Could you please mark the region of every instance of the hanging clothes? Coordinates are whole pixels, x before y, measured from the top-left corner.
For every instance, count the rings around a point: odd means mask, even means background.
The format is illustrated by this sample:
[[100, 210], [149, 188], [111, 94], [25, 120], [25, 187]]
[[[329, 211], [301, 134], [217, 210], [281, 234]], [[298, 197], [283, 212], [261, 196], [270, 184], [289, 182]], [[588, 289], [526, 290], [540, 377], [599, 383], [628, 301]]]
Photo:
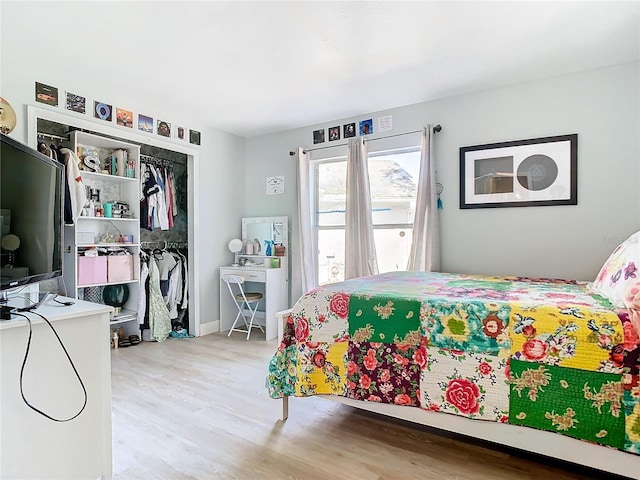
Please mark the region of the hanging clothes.
[[154, 227], [158, 226], [162, 230], [167, 230], [169, 229], [167, 213], [167, 209], [165, 193], [165, 185], [160, 172], [154, 165], [149, 165], [156, 182], [160, 188], [155, 195], [156, 197], [156, 202], [153, 210], [152, 225]]
[[148, 268], [149, 257], [146, 253], [141, 251], [140, 254], [140, 264], [141, 266], [139, 290], [138, 313], [138, 325], [145, 325], [145, 315], [147, 308], [147, 294], [148, 288], [149, 266]]
[[63, 158], [62, 161], [66, 167], [67, 184], [70, 194], [68, 195], [70, 202], [69, 218], [67, 218], [67, 213], [65, 208], [65, 223], [73, 224], [81, 216], [82, 210], [86, 200], [86, 190], [78, 166], [80, 161], [74, 152], [67, 148], [61, 148], [59, 151]]
[[160, 342], [167, 339], [172, 329], [169, 312], [164, 302], [160, 289], [160, 273], [156, 263], [152, 257], [149, 266], [149, 323], [151, 335], [154, 339]]

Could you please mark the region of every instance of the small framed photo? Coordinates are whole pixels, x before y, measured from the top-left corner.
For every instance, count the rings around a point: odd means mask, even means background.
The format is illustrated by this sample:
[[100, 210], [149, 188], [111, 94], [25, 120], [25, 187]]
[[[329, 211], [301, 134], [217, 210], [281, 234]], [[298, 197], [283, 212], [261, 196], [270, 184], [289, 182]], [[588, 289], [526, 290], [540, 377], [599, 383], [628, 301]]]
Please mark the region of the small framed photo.
[[325, 141], [325, 130], [323, 129], [319, 129], [321, 130], [317, 130], [313, 131], [313, 143], [315, 144], [324, 143]]
[[116, 108], [116, 117], [117, 125], [129, 128], [133, 128], [133, 112], [120, 108]]
[[150, 117], [140, 114], [139, 113], [138, 118], [138, 130], [148, 133], [153, 133], [154, 119]]
[[157, 120], [157, 134], [161, 136], [167, 137], [171, 138], [171, 125], [170, 123], [165, 121]]
[[85, 97], [68, 92], [66, 92], [66, 104], [65, 106], [66, 110], [73, 111], [78, 113], [85, 114], [86, 112], [86, 99]]
[[58, 88], [44, 84], [39, 82], [35, 82], [35, 98], [37, 102], [44, 103], [48, 105], [58, 107]]
[[347, 124], [343, 125], [344, 139], [354, 137], [356, 136], [356, 124], [354, 123], [349, 123], [351, 124]]
[[373, 134], [373, 121], [372, 119], [368, 119], [366, 120], [360, 121], [359, 126], [359, 131], [361, 136], [366, 135]]
[[460, 209], [496, 207], [514, 207], [568, 205], [577, 205], [577, 134], [566, 135], [473, 146], [460, 148]]
[[94, 116], [95, 118], [110, 122], [112, 121], [112, 105], [107, 104], [102, 102], [94, 101]]
[[176, 126], [175, 129], [176, 134], [176, 138], [180, 140], [186, 140], [186, 130], [184, 127], [180, 126]]
[[340, 140], [341, 137], [340, 132], [340, 128], [341, 127], [338, 126], [334, 127], [330, 127], [329, 130], [329, 141], [333, 141]]
[[193, 130], [189, 130], [189, 141], [191, 144], [200, 145], [201, 143], [201, 133], [198, 131]]

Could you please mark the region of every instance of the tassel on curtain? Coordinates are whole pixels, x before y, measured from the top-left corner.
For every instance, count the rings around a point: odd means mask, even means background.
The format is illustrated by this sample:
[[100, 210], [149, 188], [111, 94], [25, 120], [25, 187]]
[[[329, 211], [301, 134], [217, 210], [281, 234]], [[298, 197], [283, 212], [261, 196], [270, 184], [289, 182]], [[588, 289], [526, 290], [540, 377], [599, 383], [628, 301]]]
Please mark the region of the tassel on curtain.
[[345, 279], [348, 279], [377, 274], [378, 270], [373, 231], [371, 200], [368, 167], [367, 151], [362, 137], [349, 139], [347, 158], [346, 214], [345, 223]]
[[436, 188], [435, 167], [432, 142], [433, 133], [432, 126], [428, 125], [422, 130], [421, 159], [412, 241], [407, 270], [412, 271], [440, 271], [440, 233], [438, 203], [438, 193]]
[[313, 190], [310, 185], [310, 176], [309, 154], [305, 152], [303, 148], [299, 146], [297, 154], [297, 172], [298, 180], [297, 185], [298, 207], [298, 237], [300, 241], [298, 260], [300, 264], [301, 286], [303, 294], [317, 286], [318, 270], [316, 238], [313, 231], [312, 216], [312, 200]]

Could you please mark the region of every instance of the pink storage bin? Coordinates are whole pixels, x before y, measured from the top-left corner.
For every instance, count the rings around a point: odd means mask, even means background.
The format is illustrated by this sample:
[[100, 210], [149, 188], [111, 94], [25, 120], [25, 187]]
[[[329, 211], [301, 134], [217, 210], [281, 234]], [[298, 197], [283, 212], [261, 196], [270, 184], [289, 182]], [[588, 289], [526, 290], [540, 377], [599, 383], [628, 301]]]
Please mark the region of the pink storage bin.
[[133, 255], [110, 255], [106, 257], [107, 259], [107, 279], [109, 283], [116, 282], [121, 282], [133, 280]]
[[84, 285], [101, 284], [107, 282], [107, 256], [101, 256], [93, 257], [85, 256], [78, 256], [78, 285]]

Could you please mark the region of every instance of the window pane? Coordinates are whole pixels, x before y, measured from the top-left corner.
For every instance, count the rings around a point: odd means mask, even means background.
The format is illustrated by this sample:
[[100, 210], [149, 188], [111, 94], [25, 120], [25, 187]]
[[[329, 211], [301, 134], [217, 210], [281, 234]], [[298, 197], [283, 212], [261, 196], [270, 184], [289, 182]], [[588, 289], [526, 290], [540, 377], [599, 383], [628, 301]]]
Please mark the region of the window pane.
[[417, 193], [417, 181], [419, 173], [420, 157], [420, 152], [408, 152], [406, 153], [369, 157], [369, 172], [372, 203], [372, 217], [374, 225], [391, 224], [412, 224], [414, 220], [415, 204]]
[[323, 163], [318, 165], [317, 170], [318, 191], [317, 196], [318, 201], [317, 212], [318, 217], [317, 221], [319, 226], [330, 226], [345, 225], [346, 189], [346, 161]]
[[333, 229], [329, 230], [318, 230], [318, 248], [319, 252], [318, 261], [318, 280], [319, 284], [333, 283], [344, 280], [345, 233], [344, 229]]
[[412, 227], [405, 228], [374, 228], [374, 235], [379, 274], [394, 271], [402, 271], [406, 270], [411, 245], [412, 233]]
[[[405, 228], [374, 228], [374, 235], [379, 273], [406, 270], [411, 243], [412, 231], [411, 227]], [[318, 239], [319, 255], [318, 259], [319, 273], [319, 284], [333, 283], [344, 280], [345, 233], [344, 229], [318, 230]]]

